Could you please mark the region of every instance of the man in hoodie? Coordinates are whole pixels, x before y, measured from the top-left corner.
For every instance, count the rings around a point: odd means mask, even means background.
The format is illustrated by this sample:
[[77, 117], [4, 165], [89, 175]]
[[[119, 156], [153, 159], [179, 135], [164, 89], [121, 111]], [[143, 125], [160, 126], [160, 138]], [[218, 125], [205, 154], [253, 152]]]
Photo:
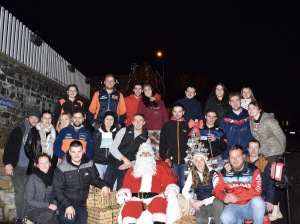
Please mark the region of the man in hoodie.
[[54, 143], [54, 147], [53, 150], [55, 155], [60, 159], [62, 159], [66, 152], [69, 148], [71, 142], [75, 140], [77, 140], [81, 142], [83, 146], [83, 149], [86, 154], [90, 159], [92, 158], [93, 150], [93, 145], [91, 133], [85, 128], [82, 124], [84, 120], [84, 115], [83, 111], [79, 110], [75, 110], [73, 111], [72, 120], [72, 124], [65, 128], [60, 131]]
[[15, 195], [14, 199], [16, 208], [17, 218], [16, 224], [25, 224], [25, 194], [24, 190], [27, 177], [26, 173], [29, 161], [25, 154], [24, 148], [27, 138], [29, 132], [32, 127], [35, 127], [39, 120], [40, 116], [40, 111], [38, 107], [33, 107], [28, 110], [26, 120], [13, 129], [9, 136], [4, 150], [3, 159], [6, 174], [10, 176], [14, 190]]

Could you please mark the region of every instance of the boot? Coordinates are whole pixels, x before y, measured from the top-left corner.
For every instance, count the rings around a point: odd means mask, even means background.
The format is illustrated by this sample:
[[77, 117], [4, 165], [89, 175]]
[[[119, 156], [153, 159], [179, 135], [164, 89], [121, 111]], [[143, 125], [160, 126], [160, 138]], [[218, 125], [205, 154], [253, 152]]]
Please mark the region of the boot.
[[273, 210], [271, 214], [269, 214], [269, 217], [270, 221], [274, 221], [283, 217], [279, 207], [279, 202], [278, 205], [274, 205], [274, 206]]
[[263, 221], [263, 223], [261, 224], [271, 224], [271, 223], [270, 219], [268, 215], [265, 215]]

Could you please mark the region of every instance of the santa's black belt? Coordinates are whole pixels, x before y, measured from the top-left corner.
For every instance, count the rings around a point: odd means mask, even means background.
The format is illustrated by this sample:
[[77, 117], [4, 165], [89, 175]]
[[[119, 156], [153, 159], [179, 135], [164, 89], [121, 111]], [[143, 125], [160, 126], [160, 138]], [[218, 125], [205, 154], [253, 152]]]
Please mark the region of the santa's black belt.
[[146, 192], [140, 192], [136, 193], [132, 193], [133, 198], [134, 197], [137, 197], [141, 199], [145, 199], [153, 197], [157, 195], [158, 195], [158, 193]]

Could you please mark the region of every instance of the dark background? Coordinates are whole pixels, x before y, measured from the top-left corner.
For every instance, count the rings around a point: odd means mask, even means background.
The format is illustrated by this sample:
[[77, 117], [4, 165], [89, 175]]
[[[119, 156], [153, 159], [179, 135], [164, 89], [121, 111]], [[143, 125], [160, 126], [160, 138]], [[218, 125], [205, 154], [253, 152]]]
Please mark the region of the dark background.
[[[272, 0], [250, 1], [215, 0], [199, 1], [123, 1], [119, 3], [115, 1], [71, 1], [3, 0], [0, 4], [33, 31], [39, 31], [40, 35], [55, 51], [72, 64], [87, 77], [103, 76], [109, 72], [116, 75], [129, 74], [132, 61], [141, 64], [146, 60], [153, 70], [162, 71], [161, 61], [156, 57], [156, 51], [161, 50], [164, 54], [166, 89], [166, 104], [170, 105], [179, 97], [183, 97], [183, 92], [174, 96], [173, 77], [178, 73], [202, 74], [209, 78], [209, 90], [218, 82], [224, 82], [230, 91], [240, 91], [243, 86], [251, 86], [256, 98], [266, 106], [268, 112], [274, 112], [277, 120], [289, 120], [290, 124], [297, 123], [299, 110], [299, 105], [300, 41], [299, 1], [276, 1]], [[208, 91], [197, 98], [203, 103], [208, 98]]]

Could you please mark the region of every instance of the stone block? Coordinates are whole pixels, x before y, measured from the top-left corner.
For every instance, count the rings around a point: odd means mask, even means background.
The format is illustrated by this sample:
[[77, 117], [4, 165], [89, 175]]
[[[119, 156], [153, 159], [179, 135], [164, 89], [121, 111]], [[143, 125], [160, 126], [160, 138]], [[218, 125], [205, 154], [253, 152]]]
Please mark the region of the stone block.
[[1, 117], [8, 118], [10, 117], [10, 113], [6, 112], [2, 112], [1, 115]]
[[2, 87], [0, 92], [2, 96], [3, 95], [6, 95], [7, 93], [7, 89], [4, 87]]
[[21, 81], [15, 80], [15, 83], [16, 87], [23, 87], [23, 83]]
[[0, 72], [0, 80], [5, 81], [6, 81], [6, 75], [5, 74], [1, 74]]
[[14, 78], [14, 74], [15, 74], [13, 70], [7, 67], [3, 67], [2, 70], [6, 75]]
[[0, 190], [6, 190], [10, 188], [11, 188], [11, 181], [9, 180], [0, 180]]

